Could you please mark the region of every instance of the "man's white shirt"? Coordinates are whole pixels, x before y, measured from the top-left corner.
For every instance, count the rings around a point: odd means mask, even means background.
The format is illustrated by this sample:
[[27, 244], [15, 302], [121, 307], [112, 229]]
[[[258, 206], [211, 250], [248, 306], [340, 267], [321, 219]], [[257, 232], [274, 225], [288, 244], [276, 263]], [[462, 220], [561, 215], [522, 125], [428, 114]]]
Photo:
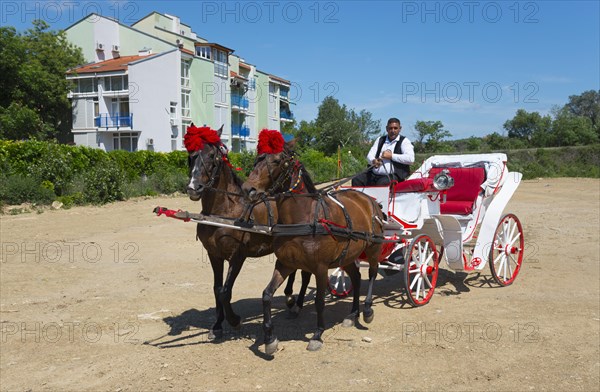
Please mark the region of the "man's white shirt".
[[[394, 171], [391, 161], [409, 165], [414, 164], [414, 148], [409, 139], [405, 137], [401, 145], [402, 154], [397, 154], [393, 153], [395, 149], [396, 145], [400, 138], [400, 134], [396, 138], [390, 141], [387, 136], [386, 136], [380, 152], [380, 157], [384, 151], [388, 150], [392, 151], [392, 159], [379, 158], [384, 162], [379, 168], [373, 168], [373, 172], [378, 175], [387, 175], [395, 172]], [[377, 151], [379, 142], [379, 137], [371, 148], [367, 156], [368, 162], [371, 163], [376, 157], [375, 155]]]

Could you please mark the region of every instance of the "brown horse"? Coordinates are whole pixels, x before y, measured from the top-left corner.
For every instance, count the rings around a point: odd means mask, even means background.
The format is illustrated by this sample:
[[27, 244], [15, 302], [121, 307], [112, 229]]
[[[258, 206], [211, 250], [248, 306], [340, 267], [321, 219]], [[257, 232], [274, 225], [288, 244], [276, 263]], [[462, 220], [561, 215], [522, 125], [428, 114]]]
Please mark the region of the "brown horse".
[[[241, 186], [242, 182], [232, 168], [227, 158], [227, 151], [220, 138], [222, 128], [216, 131], [205, 128], [198, 128], [192, 125], [185, 136], [185, 143], [189, 153], [188, 161], [190, 180], [187, 189], [190, 199], [196, 201], [201, 199], [202, 207], [202, 214], [233, 218], [232, 222], [243, 214], [245, 205], [244, 196]], [[225, 318], [236, 329], [240, 324], [240, 317], [234, 311], [231, 305], [232, 289], [246, 257], [261, 257], [273, 252], [271, 236], [232, 229], [198, 224], [197, 229], [197, 238], [201, 241], [209, 256], [214, 277], [213, 289], [215, 297], [217, 318], [209, 334], [210, 339], [221, 338], [223, 334], [222, 323]], [[292, 297], [292, 286], [294, 277], [291, 275], [286, 288], [287, 304], [293, 316], [297, 315], [303, 305], [304, 298], [311, 274], [302, 272], [302, 286], [297, 298]], [[252, 218], [256, 223], [267, 225], [271, 219], [274, 223], [277, 218], [274, 203], [261, 203], [254, 208]], [[224, 285], [223, 280], [224, 260], [230, 261]]]
[[271, 303], [274, 293], [288, 275], [298, 268], [315, 274], [317, 285], [317, 292], [315, 301], [317, 313], [317, 330], [311, 338], [307, 349], [311, 351], [318, 350], [323, 344], [322, 337], [325, 327], [323, 315], [325, 294], [328, 286], [328, 269], [343, 266], [350, 277], [355, 288], [351, 313], [344, 320], [343, 326], [352, 326], [359, 315], [360, 273], [355, 262], [364, 251], [369, 262], [369, 286], [364, 309], [363, 318], [367, 323], [372, 321], [374, 314], [372, 307], [372, 287], [377, 273], [378, 259], [383, 238], [383, 214], [374, 200], [362, 193], [352, 190], [328, 193], [318, 192], [304, 167], [295, 157], [291, 149], [294, 141], [287, 143], [284, 148], [282, 140], [282, 151], [258, 155], [252, 172], [242, 187], [254, 201], [277, 193], [274, 184], [286, 183], [289, 191], [275, 195], [278, 214], [277, 224], [273, 228], [274, 238], [273, 247], [278, 260], [271, 280], [263, 293], [263, 328], [265, 332], [265, 352], [271, 356], [277, 349], [278, 340], [273, 333], [271, 314]]

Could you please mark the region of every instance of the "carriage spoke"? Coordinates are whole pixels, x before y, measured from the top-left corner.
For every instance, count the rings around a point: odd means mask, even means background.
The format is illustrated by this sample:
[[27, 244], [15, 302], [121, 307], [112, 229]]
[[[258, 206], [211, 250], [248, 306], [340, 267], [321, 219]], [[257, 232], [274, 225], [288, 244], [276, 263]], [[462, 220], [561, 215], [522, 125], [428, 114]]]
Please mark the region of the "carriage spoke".
[[503, 254], [504, 253], [499, 253], [493, 261], [493, 262], [494, 265], [498, 264], [499, 260], [502, 258]]
[[511, 261], [513, 260], [511, 255], [508, 255], [507, 266], [509, 274], [509, 278], [511, 277], [513, 273], [512, 269], [512, 265]]
[[432, 288], [432, 285], [429, 279], [426, 274], [422, 276], [424, 277], [423, 278], [428, 287], [428, 288]]
[[432, 260], [435, 254], [433, 253], [435, 252], [431, 252], [427, 258], [424, 264], [429, 265], [430, 261]]
[[509, 262], [508, 257], [504, 256], [506, 257], [503, 257], [503, 269], [502, 267], [503, 273], [503, 278], [506, 282], [507, 278], [507, 269]]
[[420, 278], [420, 274], [416, 276], [415, 277], [412, 281], [410, 287], [411, 291], [414, 287], [414, 286], [419, 278]]

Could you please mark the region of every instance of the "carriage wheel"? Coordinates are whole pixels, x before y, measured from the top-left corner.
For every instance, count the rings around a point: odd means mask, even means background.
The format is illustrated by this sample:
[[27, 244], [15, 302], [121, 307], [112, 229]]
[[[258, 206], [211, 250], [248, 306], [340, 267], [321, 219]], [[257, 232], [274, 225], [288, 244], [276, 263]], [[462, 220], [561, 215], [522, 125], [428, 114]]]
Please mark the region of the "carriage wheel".
[[506, 214], [500, 221], [497, 227], [493, 238], [493, 242], [489, 257], [490, 269], [494, 279], [500, 286], [507, 286], [513, 283], [521, 268], [524, 252], [524, 239], [522, 226], [518, 218], [513, 214]]
[[343, 298], [347, 296], [352, 292], [353, 288], [350, 278], [343, 268], [337, 267], [330, 275], [328, 279], [328, 284], [329, 290], [331, 294], [337, 297]]
[[421, 306], [427, 304], [433, 295], [439, 271], [439, 255], [434, 242], [428, 235], [419, 235], [412, 241], [407, 249], [405, 258], [408, 262], [403, 271], [404, 282], [406, 289], [409, 302], [414, 306]]

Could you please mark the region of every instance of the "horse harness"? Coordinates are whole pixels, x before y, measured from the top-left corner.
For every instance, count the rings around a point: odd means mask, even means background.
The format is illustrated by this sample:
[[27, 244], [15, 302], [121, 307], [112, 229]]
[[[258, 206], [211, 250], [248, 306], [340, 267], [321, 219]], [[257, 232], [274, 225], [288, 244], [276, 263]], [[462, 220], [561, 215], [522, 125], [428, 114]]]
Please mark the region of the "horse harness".
[[[231, 168], [233, 167], [228, 158], [228, 149], [222, 142], [218, 145], [214, 145], [217, 151], [212, 171], [209, 175], [207, 167], [208, 166], [198, 151], [189, 157], [190, 161], [189, 166], [195, 166], [195, 161], [199, 158], [201, 167], [204, 171], [209, 179], [208, 183], [201, 185], [204, 189], [218, 192], [233, 196], [244, 197], [244, 194], [231, 192], [215, 188], [213, 186], [218, 179], [224, 162]], [[268, 225], [271, 226], [275, 223], [273, 217], [273, 212], [270, 202], [264, 200], [268, 215]], [[249, 215], [254, 206], [246, 205], [246, 206], [242, 215], [244, 217], [247, 211]], [[237, 222], [241, 222], [247, 226], [248, 222], [253, 222], [250, 218], [246, 221], [240, 220], [239, 218], [234, 221]]]
[[215, 163], [213, 166], [212, 174], [211, 172], [210, 174], [207, 168], [209, 166], [205, 163], [201, 153], [198, 151], [191, 155], [189, 164], [192, 168], [196, 166], [196, 160], [200, 158], [200, 165], [202, 169], [210, 180], [207, 183], [201, 186], [204, 188], [212, 189], [214, 184], [218, 178], [223, 162], [227, 162], [231, 166], [228, 160], [227, 155], [227, 149], [225, 145], [221, 144], [218, 146], [215, 145], [218, 153], [215, 156]]
[[[330, 235], [336, 242], [340, 237], [347, 240], [344, 248], [340, 254], [330, 265], [332, 267], [341, 265], [342, 261], [346, 258], [351, 241], [365, 240], [364, 249], [372, 243], [384, 243], [384, 236], [373, 231], [369, 232], [357, 231], [353, 229], [353, 222], [345, 206], [338, 199], [337, 195], [348, 190], [333, 192], [300, 193], [304, 188], [303, 174], [304, 166], [291, 154], [285, 158], [286, 160], [283, 164], [287, 169], [280, 174], [277, 179], [273, 179], [272, 171], [267, 161], [268, 172], [273, 185], [265, 194], [272, 195], [277, 189], [281, 189], [285, 181], [290, 177], [290, 185], [287, 191], [277, 195], [276, 197], [309, 197], [316, 200], [312, 222], [308, 223], [288, 224], [275, 224], [270, 231], [273, 236], [281, 236]], [[331, 220], [331, 211], [325, 199], [330, 200], [340, 208], [344, 216], [345, 225], [339, 224]], [[384, 224], [373, 215], [372, 222], [373, 229], [378, 223], [382, 228]], [[376, 210], [375, 201], [371, 200]], [[266, 201], [266, 195], [261, 201]]]

